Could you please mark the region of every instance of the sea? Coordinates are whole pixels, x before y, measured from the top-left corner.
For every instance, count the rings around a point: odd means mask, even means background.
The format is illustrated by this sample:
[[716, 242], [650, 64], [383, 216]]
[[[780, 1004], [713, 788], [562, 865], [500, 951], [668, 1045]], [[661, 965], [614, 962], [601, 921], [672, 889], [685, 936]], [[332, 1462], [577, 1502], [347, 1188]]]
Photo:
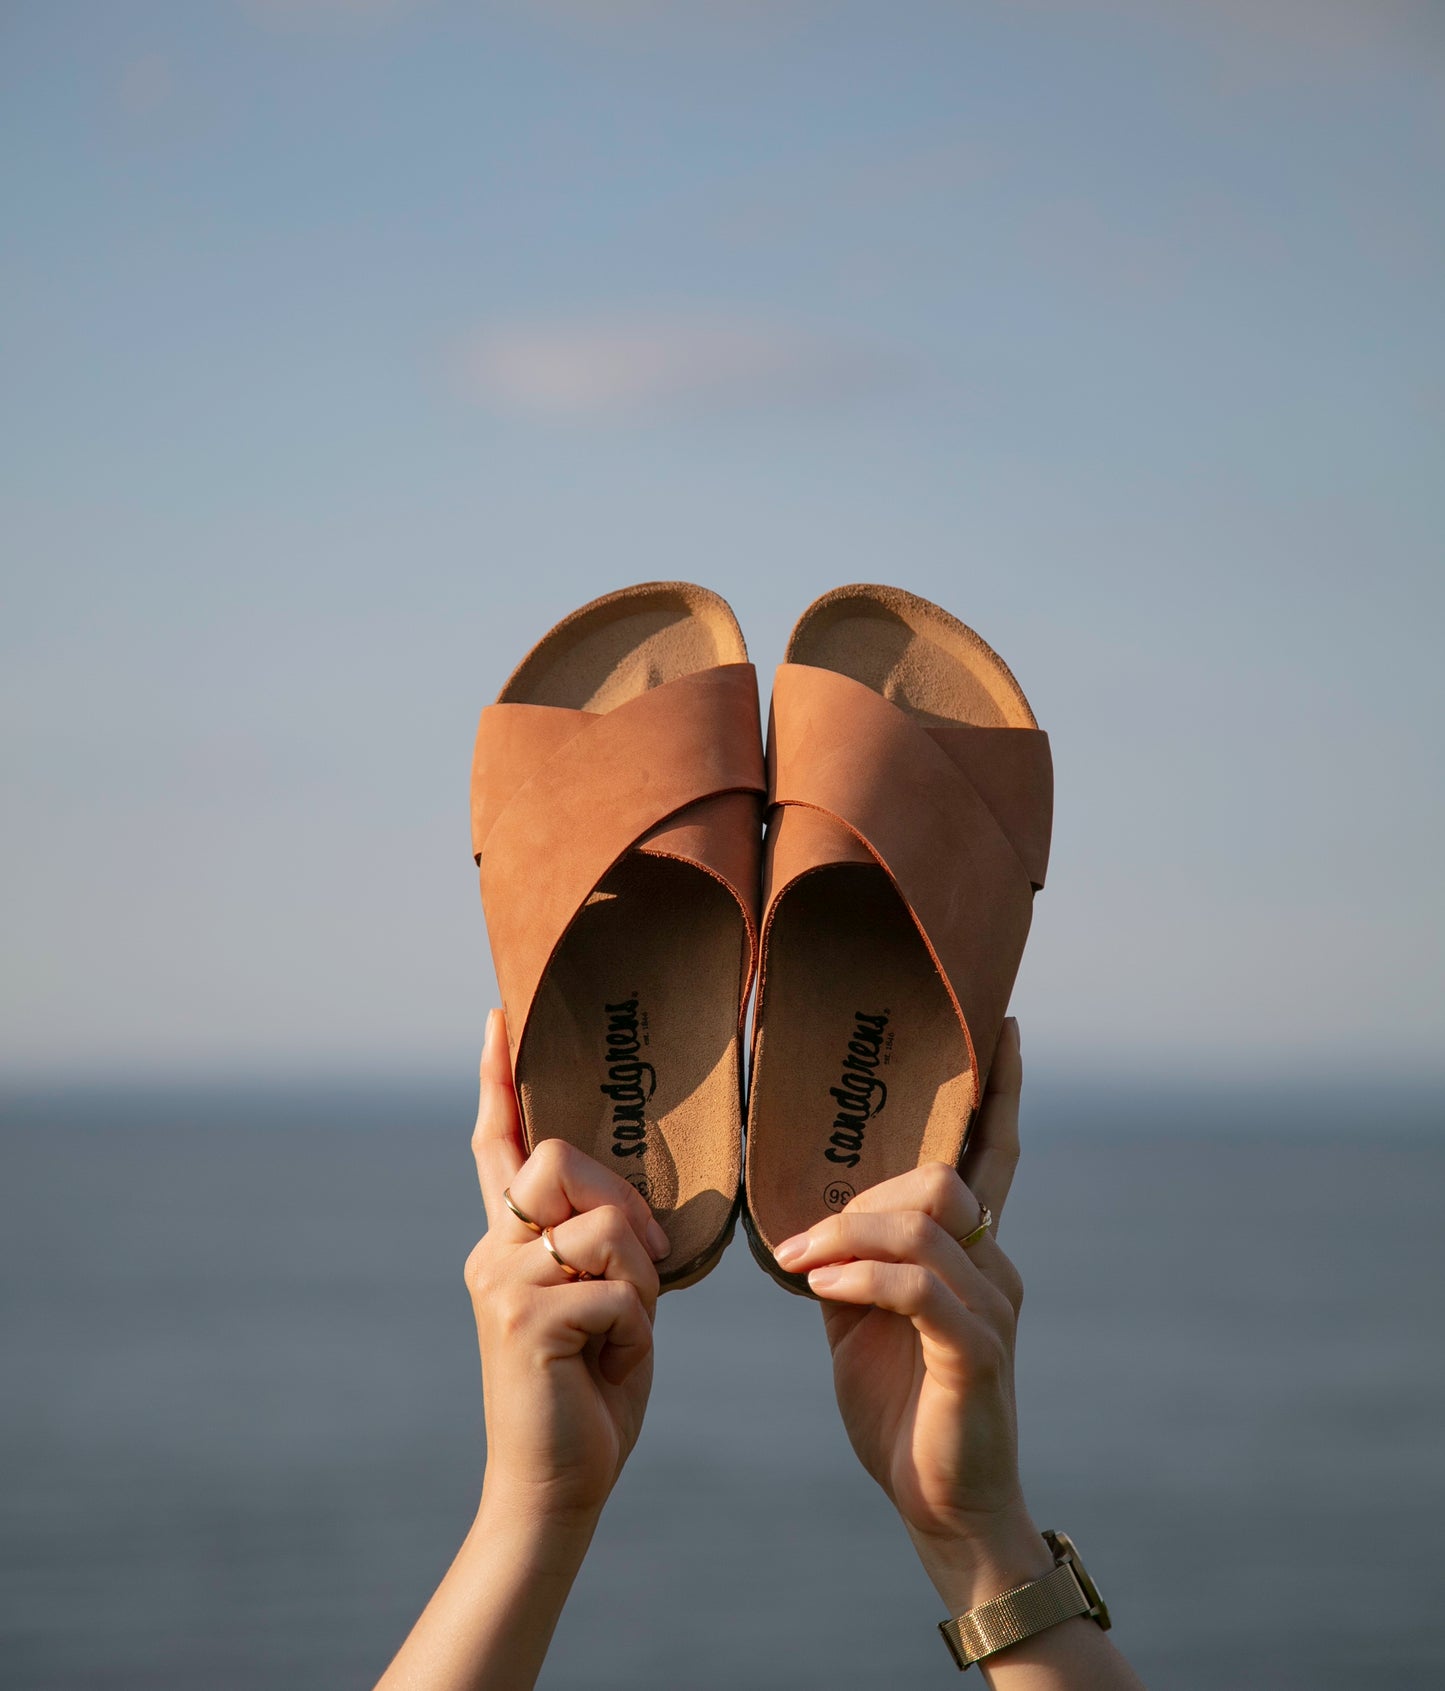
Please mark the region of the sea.
[[[342, 1691], [372, 1686], [448, 1563], [474, 1511], [485, 1456], [476, 1344], [461, 1266], [484, 1225], [468, 1145], [472, 1108], [465, 1083], [402, 1082], [14, 1088], [4, 1095], [0, 1208], [0, 1683], [9, 1691]], [[1151, 1688], [1435, 1691], [1445, 1685], [1445, 1321], [1445, 1092], [1314, 1080], [1237, 1087], [1056, 1078], [1025, 1091], [1024, 1158], [1000, 1231], [1027, 1284], [1018, 1362], [1022, 1468], [1034, 1518], [1071, 1534], [1111, 1606], [1116, 1640]], [[886, 1501], [859, 1468], [839, 1427], [818, 1310], [767, 1281], [739, 1239], [708, 1281], [662, 1300], [649, 1418], [562, 1619], [541, 1684], [551, 1691], [753, 1691], [943, 1686], [954, 1674], [935, 1629], [942, 1610]]]

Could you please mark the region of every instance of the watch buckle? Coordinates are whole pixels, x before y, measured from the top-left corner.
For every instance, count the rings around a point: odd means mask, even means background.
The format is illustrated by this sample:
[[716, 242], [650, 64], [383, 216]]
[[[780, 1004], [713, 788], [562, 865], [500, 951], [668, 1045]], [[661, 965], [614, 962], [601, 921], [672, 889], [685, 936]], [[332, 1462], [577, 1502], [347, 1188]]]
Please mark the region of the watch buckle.
[[1112, 1623], [1107, 1606], [1084, 1566], [1072, 1541], [1066, 1533], [1045, 1530], [1042, 1535], [1055, 1555], [1057, 1561], [1067, 1563], [1079, 1585], [1082, 1593], [1090, 1605], [1086, 1617], [1094, 1620], [1104, 1630], [1109, 1630]]

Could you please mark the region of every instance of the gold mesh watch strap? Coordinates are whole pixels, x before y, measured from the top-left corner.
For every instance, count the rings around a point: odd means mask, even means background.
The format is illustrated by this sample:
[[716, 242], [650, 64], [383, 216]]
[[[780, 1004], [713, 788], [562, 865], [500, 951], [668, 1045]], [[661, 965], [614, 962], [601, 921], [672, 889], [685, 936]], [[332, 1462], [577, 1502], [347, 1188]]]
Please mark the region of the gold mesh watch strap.
[[1000, 1596], [959, 1617], [940, 1623], [940, 1631], [960, 1671], [977, 1661], [1075, 1616], [1089, 1615], [1106, 1628], [1109, 1624], [1108, 1612], [1079, 1562], [1072, 1543], [1062, 1534], [1044, 1534], [1059, 1560], [1052, 1572]]

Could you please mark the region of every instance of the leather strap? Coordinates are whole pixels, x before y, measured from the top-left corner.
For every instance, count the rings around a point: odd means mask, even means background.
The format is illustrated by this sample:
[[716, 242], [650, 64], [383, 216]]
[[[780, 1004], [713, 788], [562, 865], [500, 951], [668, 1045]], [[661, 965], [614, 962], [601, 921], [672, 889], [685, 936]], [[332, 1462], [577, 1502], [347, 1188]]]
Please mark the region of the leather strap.
[[646, 691], [604, 714], [514, 703], [486, 706], [481, 715], [473, 767], [473, 840], [486, 918], [515, 1060], [540, 980], [566, 930], [612, 866], [632, 847], [694, 863], [726, 884], [742, 908], [751, 936], [756, 933], [760, 796], [765, 790], [755, 671], [748, 663], [704, 669]]
[[993, 1055], [1031, 920], [1033, 893], [1045, 876], [1052, 807], [1052, 777], [1047, 736], [1038, 730], [981, 728], [962, 724], [924, 723], [866, 685], [832, 670], [787, 663], [776, 672], [768, 750], [771, 804], [767, 920], [790, 883], [814, 869], [836, 863], [875, 861], [890, 875], [912, 915], [949, 992], [968, 1041], [976, 1096]]

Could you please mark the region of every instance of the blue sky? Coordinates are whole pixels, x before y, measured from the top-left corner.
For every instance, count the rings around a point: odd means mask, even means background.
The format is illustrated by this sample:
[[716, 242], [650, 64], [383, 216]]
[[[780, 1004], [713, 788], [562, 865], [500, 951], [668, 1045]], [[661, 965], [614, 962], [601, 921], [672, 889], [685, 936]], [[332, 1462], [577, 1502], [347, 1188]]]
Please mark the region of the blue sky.
[[894, 581], [946, 604], [1005, 654], [1053, 737], [1060, 789], [1055, 854], [1016, 999], [1032, 1056], [1059, 1068], [1441, 1073], [1441, 571], [1445, 428], [1445, 15], [1432, 3], [1056, 0], [941, 5], [275, 0], [187, 5], [10, 4], [0, 21], [6, 747], [4, 1064], [14, 1074], [368, 1071], [470, 1065], [492, 987], [467, 843], [466, 776], [475, 717], [525, 647], [573, 605], [628, 581], [681, 575], [729, 596], [765, 681], [802, 606], [837, 581]]

